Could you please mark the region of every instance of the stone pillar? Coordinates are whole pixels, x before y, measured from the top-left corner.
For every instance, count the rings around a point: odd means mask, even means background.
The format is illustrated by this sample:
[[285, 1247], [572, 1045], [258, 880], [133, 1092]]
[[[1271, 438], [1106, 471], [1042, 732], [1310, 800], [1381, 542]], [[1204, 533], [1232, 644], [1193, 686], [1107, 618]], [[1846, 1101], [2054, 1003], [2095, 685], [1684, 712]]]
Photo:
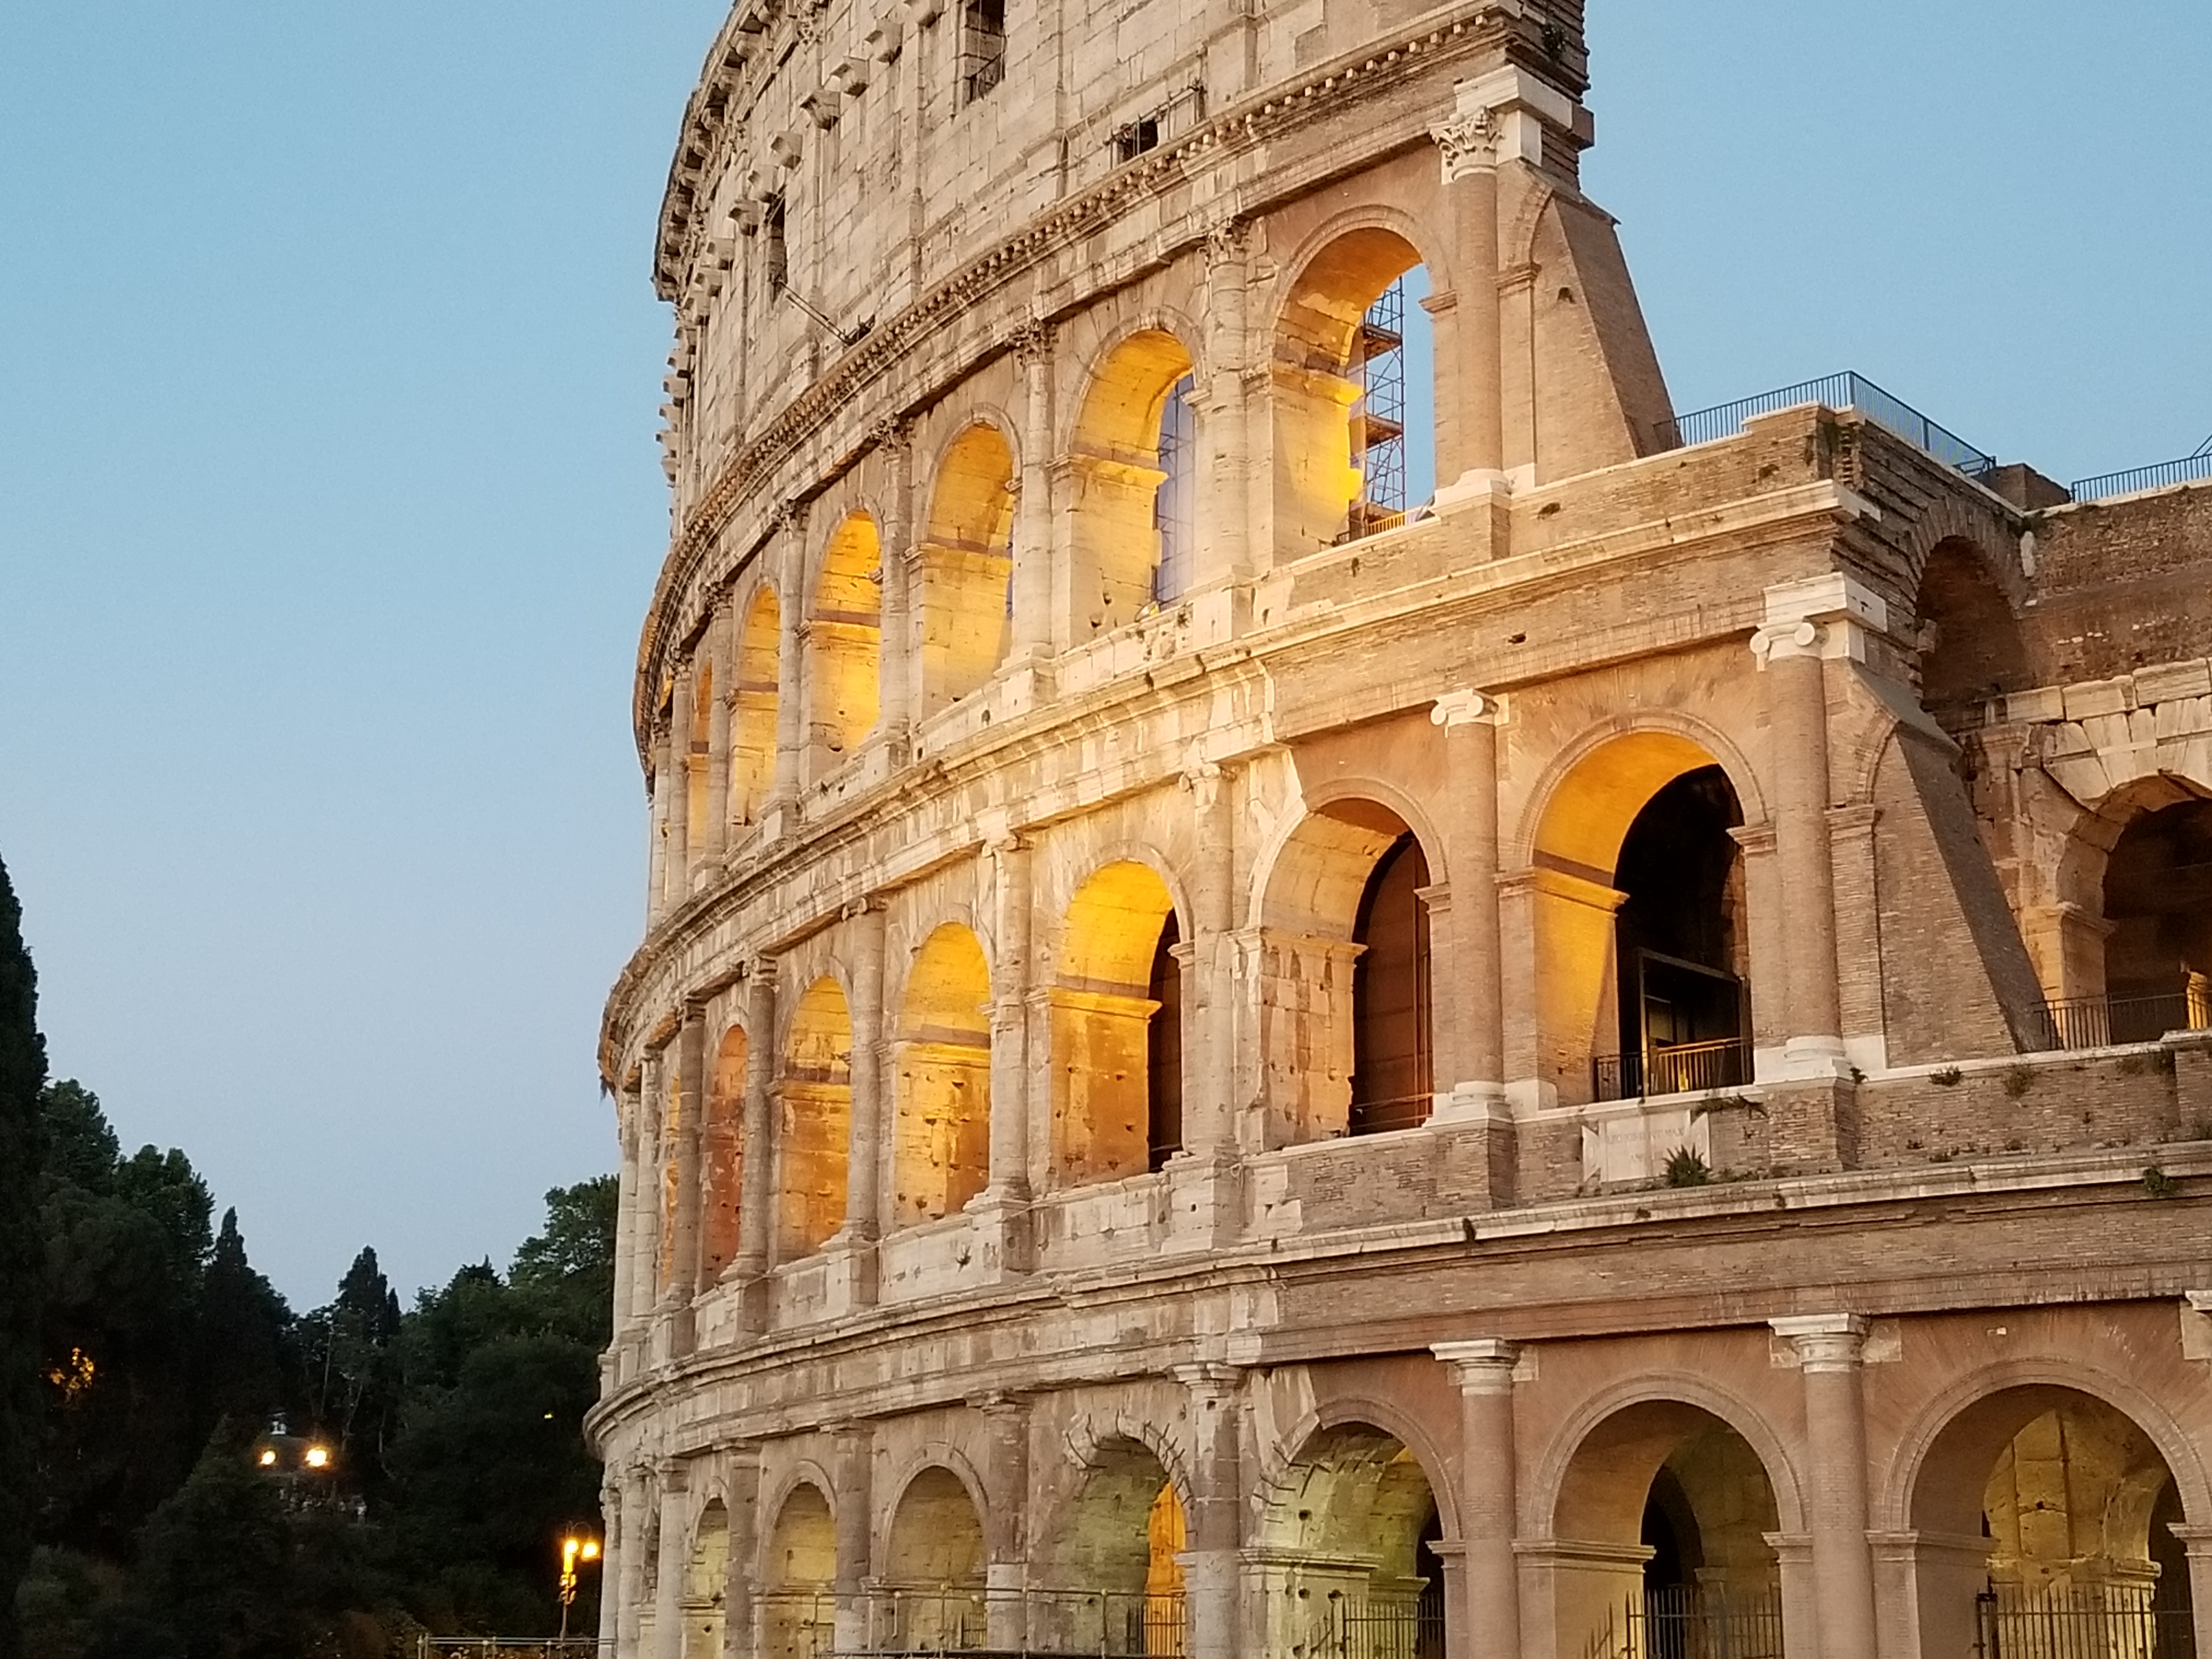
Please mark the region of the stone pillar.
[[763, 813], [763, 821], [774, 820], [774, 806], [791, 807], [800, 797], [806, 708], [805, 652], [806, 604], [805, 558], [805, 512], [799, 507], [787, 507], [777, 544], [779, 644], [778, 650], [777, 751], [770, 807]]
[[877, 1298], [876, 1243], [882, 1236], [884, 1169], [891, 1120], [889, 1098], [892, 1073], [884, 1064], [883, 989], [884, 952], [884, 913], [880, 904], [863, 900], [846, 910], [852, 963], [850, 1089], [846, 1216], [838, 1235], [825, 1247], [832, 1260], [832, 1303], [847, 1307], [872, 1305]]
[[611, 1599], [616, 1604], [617, 1652], [622, 1659], [641, 1659], [640, 1648], [647, 1564], [647, 1520], [649, 1498], [646, 1468], [635, 1463], [623, 1474], [620, 1513], [622, 1545], [617, 1559], [608, 1570], [614, 1577]]
[[2212, 1653], [2212, 1526], [2169, 1525], [2170, 1533], [2184, 1546], [2188, 1565], [2195, 1651], [2199, 1654]]
[[674, 792], [668, 787], [664, 741], [652, 744], [657, 760], [648, 782], [648, 886], [647, 898], [647, 922], [649, 929], [666, 913], [668, 804]]
[[743, 1659], [754, 1653], [756, 1571], [758, 1561], [760, 1478], [759, 1447], [750, 1443], [730, 1447], [725, 1454], [730, 1553], [724, 1592], [723, 1653], [730, 1659]]
[[692, 1344], [691, 1309], [701, 1267], [702, 1133], [705, 1091], [705, 1022], [702, 1010], [696, 1006], [686, 1007], [677, 1042], [677, 1091], [672, 1124], [675, 1177], [669, 1249], [670, 1273], [663, 1305], [671, 1327], [667, 1353], [672, 1358], [690, 1352]]
[[1504, 1097], [1504, 1000], [1500, 935], [1497, 727], [1504, 713], [1501, 702], [1476, 692], [1461, 692], [1438, 700], [1431, 720], [1444, 730], [1446, 778], [1455, 834], [1449, 842], [1452, 897], [1447, 971], [1434, 977], [1447, 988], [1448, 1009], [1440, 1009], [1453, 1032], [1455, 1068], [1449, 1079], [1454, 1093], [1502, 1103]]
[[987, 1518], [987, 1644], [994, 1652], [1015, 1653], [1024, 1651], [1028, 1639], [1024, 1595], [1028, 1556], [1027, 1516], [1029, 1505], [1030, 1409], [1025, 1401], [1004, 1394], [987, 1396], [973, 1403], [988, 1423], [988, 1467], [985, 1476], [990, 1511]]
[[659, 1534], [654, 1604], [653, 1659], [685, 1659], [682, 1650], [684, 1633], [684, 1587], [689, 1553], [690, 1515], [686, 1495], [689, 1472], [684, 1463], [675, 1459], [665, 1459], [656, 1467], [659, 1477]]
[[1818, 1610], [1822, 1659], [1874, 1659], [1876, 1652], [1873, 1560], [1869, 1540], [1866, 1435], [1860, 1375], [1866, 1323], [1854, 1315], [1835, 1314], [1776, 1318], [1771, 1328], [1795, 1346], [1802, 1369], [1805, 1402], [1809, 1522], [1814, 1604]]
[[623, 1090], [619, 1111], [620, 1158], [617, 1231], [613, 1262], [613, 1335], [602, 1375], [603, 1394], [626, 1378], [623, 1356], [633, 1337], [632, 1313], [635, 1285], [637, 1237], [640, 1226], [641, 1157], [640, 1143], [642, 1108], [638, 1091]]
[[776, 966], [771, 958], [758, 958], [747, 965], [747, 1063], [741, 1125], [743, 1156], [738, 1244], [733, 1263], [744, 1287], [739, 1311], [740, 1328], [751, 1334], [765, 1331], [769, 1322], [767, 1282], [775, 1219], [774, 1091], [777, 1054]]
[[1054, 545], [1052, 478], [1054, 443], [1054, 332], [1048, 325], [1033, 322], [1018, 330], [1014, 341], [1024, 382], [1018, 505], [1013, 544], [1012, 657], [1016, 659], [1048, 657], [1065, 634], [1072, 608], [1058, 579], [1062, 550]]
[[991, 1018], [990, 1194], [1009, 1202], [1026, 1203], [1030, 1194], [1030, 1139], [1029, 1089], [1030, 1033], [1029, 1027], [1030, 958], [1032, 931], [1031, 849], [1020, 836], [1005, 831], [986, 841], [985, 853], [994, 864], [994, 925], [997, 963]]
[[611, 1468], [605, 1473], [600, 1492], [600, 1541], [599, 1617], [597, 1632], [598, 1655], [615, 1655], [619, 1635], [617, 1616], [620, 1601], [620, 1575], [624, 1559], [621, 1487]]
[[1449, 1659], [1520, 1659], [1522, 1644], [1516, 1534], [1517, 1528], [1517, 1460], [1514, 1410], [1514, 1374], [1521, 1352], [1517, 1344], [1495, 1339], [1436, 1345], [1431, 1351], [1450, 1369], [1461, 1395], [1461, 1530], [1463, 1622], [1454, 1629]]
[[1188, 895], [1192, 953], [1185, 980], [1183, 1148], [1194, 1156], [1232, 1154], [1236, 1145], [1234, 1111], [1237, 1035], [1235, 1029], [1235, 866], [1237, 817], [1235, 806], [1237, 778], [1223, 769], [1207, 764], [1188, 775], [1196, 831]]
[[690, 894], [691, 854], [689, 842], [691, 763], [690, 733], [694, 714], [694, 684], [692, 665], [687, 661], [677, 668], [665, 745], [663, 773], [668, 798], [665, 819], [666, 865], [664, 902], [669, 912], [681, 907]]
[[1185, 1574], [1188, 1659], [1235, 1659], [1239, 1649], [1243, 1495], [1241, 1465], [1243, 1371], [1225, 1365], [1198, 1365], [1178, 1368], [1174, 1374], [1188, 1396], [1190, 1510], [1186, 1518], [1186, 1551], [1181, 1559]]
[[879, 689], [879, 728], [893, 749], [894, 763], [902, 764], [910, 751], [910, 728], [915, 705], [911, 621], [915, 610], [911, 581], [914, 544], [913, 461], [911, 428], [905, 421], [895, 421], [877, 429], [879, 458], [887, 474], [883, 499]]
[[[1430, 130], [1439, 148], [1454, 234], [1457, 288], [1450, 313], [1455, 322], [1454, 347], [1449, 358], [1439, 349], [1436, 469], [1438, 479], [1467, 481], [1500, 471], [1504, 465], [1501, 393], [1503, 375], [1498, 293], [1500, 266], [1498, 212], [1499, 118], [1494, 111], [1480, 106], [1470, 84], [1462, 82], [1454, 118]], [[1456, 374], [1447, 372], [1447, 361], [1456, 365]]]
[[735, 696], [733, 637], [736, 626], [726, 596], [720, 602], [708, 635], [710, 696], [706, 789], [707, 799], [702, 860], [710, 866], [718, 862], [727, 848], [731, 814], [730, 791], [732, 715]]
[[835, 1522], [836, 1552], [835, 1578], [835, 1650], [841, 1654], [858, 1654], [868, 1650], [871, 1632], [867, 1629], [867, 1587], [872, 1574], [871, 1543], [872, 1530], [872, 1432], [866, 1425], [846, 1424], [835, 1428]]
[[1249, 276], [1250, 224], [1232, 218], [1212, 228], [1206, 239], [1205, 380], [1193, 389], [1199, 416], [1199, 484], [1194, 514], [1195, 555], [1194, 586], [1247, 579], [1254, 570], [1249, 504], [1251, 465], [1243, 371], [1248, 354], [1246, 301]]
[[629, 1316], [634, 1333], [644, 1340], [659, 1300], [669, 1149], [665, 1139], [668, 1121], [665, 1050], [649, 1048], [642, 1057], [641, 1069], [640, 1167], [639, 1213]]

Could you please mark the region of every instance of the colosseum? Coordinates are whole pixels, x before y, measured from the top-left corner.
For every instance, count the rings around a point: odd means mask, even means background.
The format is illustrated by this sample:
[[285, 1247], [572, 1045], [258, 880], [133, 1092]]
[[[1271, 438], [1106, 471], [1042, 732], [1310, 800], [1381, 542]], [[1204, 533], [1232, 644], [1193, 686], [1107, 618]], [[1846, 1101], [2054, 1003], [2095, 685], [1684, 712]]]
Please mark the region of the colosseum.
[[1854, 375], [1686, 415], [1674, 410], [1610, 218], [1579, 186], [1592, 124], [1582, 0], [739, 0], [684, 114], [655, 258], [678, 325], [664, 412], [674, 535], [641, 635], [633, 713], [652, 822], [647, 932], [606, 1009], [599, 1054], [623, 1149], [616, 1334], [588, 1431], [606, 1466], [602, 1650], [629, 1659], [972, 1653], [1220, 1659], [2170, 1659], [2212, 1652], [2212, 501], [2189, 464], [2067, 488], [1986, 453]]

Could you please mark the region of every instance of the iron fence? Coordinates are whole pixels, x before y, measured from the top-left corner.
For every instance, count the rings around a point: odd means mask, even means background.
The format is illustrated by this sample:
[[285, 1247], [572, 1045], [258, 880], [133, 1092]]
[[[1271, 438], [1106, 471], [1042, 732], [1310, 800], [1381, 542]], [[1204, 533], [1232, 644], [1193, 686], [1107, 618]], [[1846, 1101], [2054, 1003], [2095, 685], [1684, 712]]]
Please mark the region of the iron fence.
[[1656, 1047], [1648, 1053], [1596, 1056], [1592, 1061], [1593, 1096], [1599, 1103], [1743, 1086], [1753, 1079], [1752, 1045], [1747, 1039], [1737, 1038], [1715, 1042]]
[[554, 1639], [505, 1638], [439, 1637], [425, 1634], [417, 1638], [417, 1659], [580, 1659], [597, 1654], [600, 1646], [595, 1637], [583, 1637]]
[[2204, 451], [2182, 459], [2092, 477], [2075, 483], [2069, 491], [2076, 501], [2093, 501], [2212, 478], [2212, 451]]
[[928, 1656], [1015, 1653], [1051, 1659], [1183, 1659], [1187, 1648], [1184, 1597], [1179, 1594], [1061, 1590], [884, 1587], [854, 1595], [846, 1604], [858, 1649], [841, 1649], [836, 1638], [839, 1598], [828, 1591], [769, 1591], [756, 1596], [762, 1653], [769, 1659], [859, 1659], [859, 1656]]
[[1980, 1659], [2195, 1659], [2193, 1616], [2189, 1610], [2159, 1607], [2149, 1587], [2100, 1585], [2031, 1589], [2022, 1586], [2001, 1586], [1978, 1597], [1977, 1653]]
[[1443, 1659], [1445, 1649], [1445, 1621], [1440, 1595], [1371, 1601], [1341, 1595], [1332, 1600], [1327, 1659]]
[[2192, 990], [2158, 995], [2125, 998], [2096, 997], [2059, 1000], [2045, 1003], [2031, 1036], [2037, 1051], [2065, 1051], [2154, 1042], [2169, 1031], [2212, 1028], [2212, 995]]
[[1784, 1659], [1784, 1623], [1779, 1590], [1731, 1591], [1719, 1587], [1680, 1586], [1652, 1590], [1628, 1598], [1619, 1610], [1609, 1610], [1606, 1626], [1593, 1637], [1586, 1650], [1586, 1659]]
[[1850, 409], [1970, 477], [1983, 478], [1996, 470], [1998, 461], [1854, 371], [1802, 382], [1660, 422], [1654, 430], [1662, 450], [1711, 441], [1734, 435], [1753, 416], [1813, 403], [1838, 410]]

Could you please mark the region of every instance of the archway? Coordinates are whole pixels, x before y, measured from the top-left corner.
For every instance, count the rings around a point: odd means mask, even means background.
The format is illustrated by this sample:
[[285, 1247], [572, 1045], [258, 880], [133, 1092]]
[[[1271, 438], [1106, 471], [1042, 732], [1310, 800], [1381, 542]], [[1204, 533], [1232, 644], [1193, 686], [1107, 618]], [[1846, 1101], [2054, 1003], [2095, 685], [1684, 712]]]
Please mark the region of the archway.
[[2142, 812], [2123, 829], [2105, 864], [2102, 916], [2110, 931], [2105, 943], [2106, 1030], [2100, 1034], [2106, 1043], [2153, 1042], [2168, 1030], [2212, 1028], [2212, 799], [2190, 798]]
[[1185, 1511], [1173, 1482], [1152, 1449], [1133, 1439], [1115, 1438], [1102, 1443], [1079, 1488], [1059, 1513], [1039, 1566], [1042, 1594], [1030, 1598], [1028, 1635], [1033, 1650], [1045, 1652], [1179, 1656], [1183, 1650], [1183, 1573], [1178, 1557], [1188, 1546]]
[[[696, 863], [708, 840], [709, 805], [709, 766], [714, 701], [718, 690], [713, 664], [702, 651], [695, 663], [691, 705], [686, 714], [689, 733], [685, 750], [684, 797], [686, 812], [686, 842], [691, 860]], [[677, 897], [680, 900], [688, 892], [688, 872], [679, 872]]]
[[890, 1224], [896, 1229], [950, 1216], [981, 1191], [988, 1181], [991, 1047], [989, 969], [979, 941], [967, 927], [948, 922], [930, 933], [909, 972], [900, 1012], [896, 1064], [897, 1100]]
[[720, 1498], [710, 1501], [699, 1519], [683, 1586], [682, 1659], [718, 1659], [721, 1652], [730, 1563], [730, 1516]]
[[1425, 1122], [1433, 1103], [1433, 1048], [1429, 921], [1421, 895], [1431, 880], [1431, 864], [1419, 838], [1401, 814], [1376, 800], [1351, 797], [1323, 806], [1300, 823], [1274, 861], [1262, 909], [1261, 1029], [1273, 1139], [1290, 1143], [1412, 1127]]
[[1432, 386], [1408, 383], [1425, 370], [1433, 384], [1434, 339], [1425, 307], [1429, 276], [1415, 247], [1396, 232], [1372, 226], [1350, 231], [1319, 252], [1298, 275], [1277, 325], [1273, 367], [1279, 559], [1402, 525], [1434, 490], [1435, 447]]
[[1010, 641], [1012, 533], [1016, 501], [1014, 464], [1011, 446], [995, 427], [978, 422], [964, 429], [945, 453], [935, 483], [924, 538], [918, 550], [921, 592], [921, 713], [926, 716], [938, 712], [982, 686], [1004, 658]]
[[731, 819], [738, 827], [757, 823], [775, 785], [780, 675], [781, 620], [779, 603], [773, 590], [763, 587], [749, 607], [738, 641], [734, 690], [729, 787]]
[[701, 1247], [702, 1283], [712, 1283], [733, 1261], [738, 1244], [743, 1162], [743, 1108], [749, 1061], [749, 1042], [744, 1029], [733, 1026], [726, 1033], [717, 1050], [702, 1127]]
[[2035, 679], [2029, 668], [2025, 641], [2014, 609], [1981, 551], [1970, 541], [1953, 537], [1936, 544], [1923, 568], [1917, 601], [1921, 626], [1918, 644], [1922, 702], [1944, 726], [1955, 732], [1978, 723], [1978, 708], [1998, 694], [2027, 689]]
[[2092, 1655], [2142, 1659], [2193, 1651], [2194, 1610], [2185, 1550], [2171, 1528], [2183, 1518], [2172, 1473], [2151, 1437], [2130, 1416], [2091, 1395], [2066, 1388], [2034, 1385], [2002, 1389], [1967, 1406], [1936, 1436], [1914, 1476], [1911, 1516], [1919, 1543], [1913, 1567], [1923, 1652], [1978, 1650], [2021, 1655]]
[[850, 1135], [852, 1031], [847, 1000], [837, 980], [824, 975], [802, 996], [792, 1019], [780, 1088], [781, 1218], [779, 1255], [787, 1261], [811, 1254], [836, 1233], [844, 1220]]
[[1439, 1505], [1428, 1476], [1411, 1449], [1379, 1426], [1354, 1423], [1320, 1431], [1304, 1446], [1270, 1491], [1259, 1528], [1267, 1652], [1328, 1651], [1397, 1655], [1402, 1659], [1442, 1659], [1448, 1644], [1443, 1567], [1436, 1548], [1443, 1535]]
[[791, 1492], [778, 1513], [763, 1565], [760, 1617], [762, 1650], [768, 1659], [818, 1659], [834, 1647], [836, 1547], [834, 1516], [826, 1496], [812, 1484], [800, 1484]]
[[889, 1596], [890, 1649], [900, 1651], [957, 1651], [981, 1648], [987, 1643], [987, 1551], [981, 1515], [966, 1486], [951, 1470], [935, 1465], [916, 1474], [900, 1498], [888, 1535], [883, 1577]]
[[882, 550], [875, 522], [864, 513], [847, 516], [828, 544], [815, 587], [809, 632], [807, 778], [824, 778], [858, 750], [877, 724], [880, 705], [880, 666]]
[[1611, 739], [1580, 759], [1551, 795], [1536, 832], [1530, 888], [1540, 1066], [1565, 1103], [1710, 1090], [1747, 1082], [1751, 1078], [1749, 936], [1746, 875], [1741, 848], [1732, 833], [1745, 819], [1733, 782], [1711, 754], [1686, 736], [1640, 731]]
[[1169, 1103], [1167, 1089], [1155, 1086], [1153, 1063], [1171, 1058], [1179, 1067], [1181, 1044], [1155, 1043], [1152, 1028], [1164, 1012], [1162, 1002], [1147, 994], [1157, 979], [1164, 938], [1176, 924], [1173, 899], [1159, 874], [1146, 865], [1125, 860], [1098, 869], [1084, 883], [1069, 906], [1050, 1000], [1053, 1073], [1052, 1176], [1058, 1186], [1105, 1182], [1147, 1172], [1175, 1149], [1160, 1141], [1172, 1129], [1179, 1144], [1180, 1079], [1172, 1097], [1177, 1121], [1170, 1126], [1154, 1107]]
[[1070, 456], [1071, 633], [1079, 642], [1133, 620], [1150, 604], [1174, 597], [1189, 580], [1194, 557], [1194, 412], [1191, 398], [1192, 356], [1178, 338], [1164, 330], [1148, 328], [1118, 343], [1096, 371], [1085, 398]]
[[1561, 1547], [1561, 1564], [1554, 1567], [1555, 1620], [1560, 1659], [1601, 1650], [1674, 1659], [1723, 1652], [1745, 1659], [1781, 1659], [1784, 1649], [1780, 1563], [1770, 1536], [1781, 1529], [1772, 1481], [1757, 1452], [1736, 1430], [1711, 1413], [1687, 1403], [1662, 1401], [1637, 1404], [1610, 1415], [1585, 1437], [1568, 1465], [1556, 1503], [1553, 1531]]

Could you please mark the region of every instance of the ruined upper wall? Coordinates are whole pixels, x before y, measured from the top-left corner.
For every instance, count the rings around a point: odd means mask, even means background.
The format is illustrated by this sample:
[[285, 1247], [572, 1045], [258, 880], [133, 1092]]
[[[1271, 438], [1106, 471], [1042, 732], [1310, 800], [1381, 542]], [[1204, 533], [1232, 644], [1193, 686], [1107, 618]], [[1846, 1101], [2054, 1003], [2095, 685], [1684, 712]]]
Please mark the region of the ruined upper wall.
[[2199, 657], [2212, 630], [2212, 485], [2188, 485], [2110, 503], [2088, 503], [2057, 511], [2042, 519], [2035, 544], [2037, 568], [2024, 617], [2033, 684], [2052, 685], [2114, 678], [2141, 667]]

